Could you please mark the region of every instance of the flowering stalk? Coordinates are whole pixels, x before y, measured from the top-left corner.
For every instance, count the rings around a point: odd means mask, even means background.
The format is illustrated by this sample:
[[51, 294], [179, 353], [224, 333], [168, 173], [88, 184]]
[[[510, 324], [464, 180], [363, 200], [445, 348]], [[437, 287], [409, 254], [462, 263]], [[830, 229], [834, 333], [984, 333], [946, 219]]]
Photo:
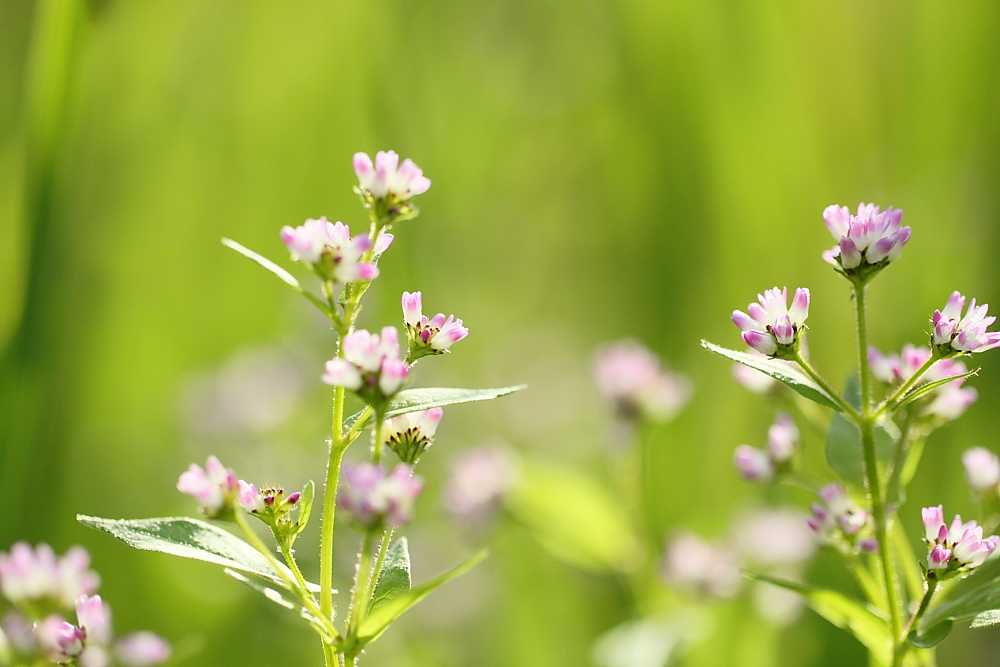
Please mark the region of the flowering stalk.
[[[940, 358], [935, 350], [926, 361], [911, 377], [901, 384], [893, 394], [884, 400], [880, 406], [875, 411], [873, 417], [877, 420], [888, 411], [889, 413], [895, 408], [897, 404], [917, 383], [924, 375]], [[867, 355], [863, 355], [867, 359]]]

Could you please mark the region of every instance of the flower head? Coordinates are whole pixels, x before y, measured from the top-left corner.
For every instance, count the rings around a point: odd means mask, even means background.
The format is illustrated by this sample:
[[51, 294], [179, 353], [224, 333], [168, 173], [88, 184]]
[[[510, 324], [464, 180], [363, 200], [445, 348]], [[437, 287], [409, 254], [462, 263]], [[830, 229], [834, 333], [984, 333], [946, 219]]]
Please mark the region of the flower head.
[[443, 502], [445, 509], [458, 521], [469, 526], [483, 526], [493, 515], [519, 478], [518, 463], [509, 452], [497, 446], [483, 446], [463, 452], [452, 465], [450, 474], [443, 493]]
[[453, 344], [468, 336], [469, 331], [463, 324], [462, 320], [456, 318], [452, 315], [446, 316], [440, 312], [431, 319], [422, 314], [422, 292], [402, 292], [402, 307], [409, 344], [409, 359], [416, 359], [428, 355], [447, 353]]
[[686, 532], [673, 538], [667, 546], [663, 569], [664, 578], [670, 583], [677, 586], [690, 589], [699, 594], [721, 597], [731, 597], [738, 592], [742, 580], [736, 561], [736, 556], [731, 550], [711, 544], [694, 533]]
[[868, 514], [854, 504], [849, 495], [840, 484], [835, 483], [823, 487], [819, 492], [820, 501], [811, 506], [812, 515], [806, 523], [816, 535], [821, 544], [845, 543], [849, 545], [856, 545], [866, 551], [863, 536], [868, 530]]
[[734, 455], [734, 463], [741, 476], [746, 480], [767, 483], [774, 481], [778, 475], [789, 471], [792, 467], [792, 462], [798, 446], [799, 432], [794, 422], [787, 414], [780, 413], [769, 429], [767, 450], [758, 449], [748, 445], [741, 445], [736, 448]]
[[761, 354], [771, 357], [785, 357], [794, 353], [796, 343], [800, 338], [805, 329], [804, 323], [808, 316], [810, 294], [807, 288], [797, 288], [789, 309], [787, 288], [780, 289], [776, 287], [758, 295], [758, 302], [749, 304], [747, 313], [738, 310], [733, 312], [732, 321], [741, 329], [744, 342]]
[[216, 516], [234, 505], [238, 499], [238, 481], [236, 475], [231, 469], [227, 468], [214, 456], [210, 456], [204, 469], [199, 465], [192, 463], [189, 467], [180, 477], [177, 484], [177, 489], [183, 493], [190, 495], [200, 502], [206, 514]]
[[618, 416], [624, 419], [640, 419], [665, 420], [671, 418], [684, 407], [690, 398], [692, 390], [688, 378], [664, 368], [657, 356], [634, 340], [624, 340], [603, 346], [596, 352], [593, 372], [598, 391], [603, 398], [614, 407]]
[[71, 547], [63, 557], [57, 557], [49, 545], [42, 543], [33, 549], [27, 542], [18, 542], [11, 547], [10, 552], [0, 552], [0, 591], [12, 604], [29, 603], [35, 606], [49, 607], [54, 610], [68, 608], [81, 596], [94, 593], [100, 585], [100, 579], [97, 573], [89, 569], [90, 559], [86, 550], [78, 546]]
[[962, 458], [967, 480], [973, 491], [979, 494], [1000, 488], [1000, 458], [988, 449], [981, 447], [977, 447], [964, 451]]
[[941, 356], [949, 356], [958, 353], [967, 353], [982, 352], [1000, 346], [1000, 332], [990, 332], [986, 329], [995, 322], [996, 318], [992, 316], [987, 316], [988, 304], [976, 305], [976, 299], [972, 299], [964, 316], [961, 315], [967, 299], [957, 291], [952, 294], [943, 310], [936, 310], [930, 320], [933, 328], [931, 340]]
[[[279, 236], [289, 249], [292, 259], [307, 264], [323, 279], [342, 283], [374, 279], [378, 274], [378, 267], [371, 261], [361, 261], [372, 246], [372, 238], [367, 234], [360, 234], [352, 238], [349, 227], [340, 222], [331, 223], [324, 218], [308, 220], [299, 227], [284, 226]], [[391, 235], [381, 235], [374, 254], [378, 255], [388, 247], [392, 239]]]
[[816, 542], [805, 521], [806, 517], [799, 512], [788, 510], [769, 509], [749, 512], [740, 516], [734, 527], [734, 538], [741, 554], [754, 565], [765, 568], [784, 567], [799, 565], [811, 558], [816, 549]]
[[376, 155], [374, 163], [366, 153], [359, 152], [354, 155], [353, 161], [354, 169], [362, 189], [377, 199], [393, 197], [400, 201], [405, 201], [416, 195], [422, 194], [430, 188], [431, 181], [424, 176], [422, 171], [411, 159], [406, 159], [400, 165], [398, 153], [391, 151], [379, 151]]
[[327, 361], [322, 381], [334, 386], [342, 386], [357, 393], [371, 403], [382, 403], [401, 389], [408, 375], [408, 365], [400, 357], [397, 330], [393, 327], [384, 327], [380, 334], [373, 334], [365, 330], [358, 330], [346, 335], [342, 343], [344, 356]]
[[863, 277], [873, 274], [899, 258], [911, 235], [911, 228], [901, 226], [902, 210], [890, 208], [884, 211], [872, 204], [860, 204], [856, 215], [851, 215], [847, 207], [834, 205], [827, 207], [823, 214], [825, 224], [838, 244], [823, 254], [824, 259], [847, 276], [859, 275]]
[[955, 516], [949, 527], [944, 521], [943, 506], [922, 508], [922, 517], [925, 528], [925, 540], [928, 546], [928, 577], [943, 578], [966, 574], [986, 561], [1000, 543], [1000, 539], [996, 536], [983, 537], [983, 528], [974, 521], [963, 522], [959, 514]]
[[390, 449], [395, 452], [402, 462], [412, 466], [416, 464], [423, 452], [432, 444], [432, 440], [444, 411], [440, 408], [432, 408], [428, 410], [406, 413], [385, 421], [383, 432], [384, 444]]
[[422, 491], [423, 483], [421, 478], [413, 475], [410, 466], [400, 464], [387, 476], [381, 466], [367, 463], [355, 464], [347, 463], [344, 467], [343, 479], [338, 492], [338, 504], [350, 513], [357, 525], [366, 530], [375, 530], [383, 528], [396, 528], [405, 524], [412, 518], [415, 501]]

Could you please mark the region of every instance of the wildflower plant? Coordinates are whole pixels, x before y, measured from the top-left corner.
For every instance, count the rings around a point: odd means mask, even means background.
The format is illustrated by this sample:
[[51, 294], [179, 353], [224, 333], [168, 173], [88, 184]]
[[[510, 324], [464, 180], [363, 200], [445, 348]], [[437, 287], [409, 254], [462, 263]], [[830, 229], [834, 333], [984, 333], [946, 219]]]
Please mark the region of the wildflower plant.
[[[412, 198], [427, 191], [431, 183], [413, 162], [390, 151], [371, 157], [359, 152], [353, 162], [359, 184], [354, 188], [369, 218], [357, 234], [346, 224], [321, 218], [282, 228], [279, 235], [291, 258], [314, 276], [319, 291], [310, 288], [275, 263], [227, 238], [223, 243], [277, 276], [322, 312], [332, 329], [331, 358], [316, 373], [316, 380], [332, 387], [332, 418], [328, 465], [321, 490], [310, 480], [301, 490], [246, 481], [212, 455], [203, 467], [194, 463], [178, 478], [177, 489], [195, 500], [208, 522], [192, 518], [112, 519], [78, 516], [82, 523], [111, 534], [132, 546], [222, 565], [228, 574], [300, 617], [317, 632], [327, 667], [355, 666], [368, 645], [380, 637], [394, 620], [436, 588], [482, 561], [486, 552], [477, 553], [453, 569], [421, 585], [412, 586], [407, 540], [398, 534], [412, 520], [424, 485], [415, 468], [434, 440], [444, 406], [501, 397], [523, 387], [477, 390], [442, 388], [412, 388], [414, 362], [425, 356], [444, 354], [470, 333], [461, 320], [441, 314], [428, 318], [422, 314], [422, 293], [402, 293], [400, 319], [407, 337], [402, 341], [395, 325], [372, 331], [357, 327], [363, 298], [380, 272], [380, 262], [392, 244], [394, 227], [419, 215]], [[78, 625], [45, 621], [40, 630], [54, 662], [70, 662], [92, 650], [107, 650], [108, 627], [100, 613], [101, 601], [83, 596], [77, 602]], [[341, 595], [334, 587], [334, 528], [336, 519], [346, 520], [360, 535], [357, 564], [349, 594]], [[320, 529], [318, 584], [307, 578], [296, 559], [295, 542], [318, 513]], [[345, 462], [345, 452], [370, 429], [370, 446], [363, 462]], [[125, 638], [117, 650], [122, 654], [142, 652], [144, 637]], [[345, 414], [346, 399], [352, 394], [365, 406], [354, 415]], [[106, 664], [79, 659], [80, 667], [101, 667]], [[392, 467], [386, 459], [390, 454], [400, 461]], [[267, 538], [260, 536], [254, 520], [259, 521]], [[62, 608], [72, 601], [62, 595]]]
[[872, 664], [896, 667], [934, 665], [933, 647], [946, 637], [956, 621], [971, 620], [974, 628], [1000, 623], [1000, 580], [986, 563], [995, 554], [1000, 538], [988, 534], [997, 526], [1000, 509], [1000, 458], [980, 446], [962, 456], [967, 478], [981, 506], [980, 521], [948, 520], [941, 506], [922, 509], [925, 550], [914, 554], [899, 517], [913, 512], [905, 505], [907, 485], [917, 469], [926, 439], [936, 429], [961, 416], [977, 399], [977, 392], [963, 383], [979, 371], [966, 365], [974, 355], [1000, 346], [1000, 333], [988, 330], [995, 320], [986, 306], [955, 291], [929, 319], [924, 345], [907, 345], [900, 354], [884, 353], [870, 343], [866, 302], [869, 286], [884, 269], [900, 259], [912, 231], [901, 224], [902, 210], [861, 204], [854, 215], [844, 206], [828, 206], [822, 217], [838, 244], [822, 256], [851, 285], [859, 366], [841, 393], [816, 370], [805, 346], [810, 295], [806, 288], [797, 289], [789, 305], [787, 288], [765, 290], [749, 308], [731, 315], [749, 351], [729, 350], [704, 341], [702, 346], [740, 364], [734, 378], [751, 391], [778, 398], [781, 405], [825, 435], [827, 463], [840, 480], [825, 482], [802, 468], [794, 422], [784, 415], [770, 429], [767, 449], [741, 445], [734, 454], [735, 468], [745, 480], [766, 484], [789, 483], [805, 487], [817, 495], [807, 522], [819, 546], [837, 552], [855, 579], [862, 598], [757, 571], [744, 571], [745, 576], [799, 593], [817, 613], [852, 634], [870, 650]]

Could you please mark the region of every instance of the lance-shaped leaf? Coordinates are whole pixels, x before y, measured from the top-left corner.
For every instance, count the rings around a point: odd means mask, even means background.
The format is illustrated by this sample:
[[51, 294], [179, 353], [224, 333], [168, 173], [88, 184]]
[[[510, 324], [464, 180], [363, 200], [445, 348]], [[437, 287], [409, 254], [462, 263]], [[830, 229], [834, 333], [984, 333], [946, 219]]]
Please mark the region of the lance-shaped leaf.
[[[229, 532], [205, 522], [186, 517], [174, 517], [143, 519], [107, 519], [82, 515], [77, 515], [77, 520], [87, 526], [109, 534], [138, 549], [157, 552], [212, 563], [264, 578], [285, 588], [284, 580], [263, 555], [252, 546]], [[320, 589], [316, 584], [308, 584], [309, 589], [314, 592]], [[281, 566], [290, 578], [292, 574], [285, 566]]]
[[[486, 389], [438, 388], [426, 388], [410, 389], [399, 392], [389, 403], [386, 418], [390, 418], [407, 413], [458, 404], [499, 398], [525, 389], [527, 385], [519, 385], [510, 387]], [[371, 410], [363, 410], [345, 419], [345, 428], [362, 429], [371, 419]], [[355, 427], [359, 419], [363, 421]]]
[[978, 572], [964, 582], [960, 589], [956, 588], [946, 600], [931, 608], [921, 621], [918, 627], [910, 636], [910, 642], [923, 647], [932, 646], [944, 639], [950, 631], [954, 622], [971, 620], [973, 628], [988, 627], [1000, 623], [1000, 576], [984, 580]]
[[926, 396], [934, 390], [946, 384], [978, 375], [980, 368], [977, 368], [962, 374], [923, 384], [912, 390], [908, 393], [896, 404], [895, 409]]
[[453, 569], [424, 584], [403, 592], [375, 608], [359, 625], [357, 632], [357, 640], [361, 646], [372, 642], [380, 636], [391, 623], [434, 590], [454, 578], [466, 572], [486, 558], [487, 553], [484, 549]]
[[296, 522], [296, 535], [302, 532], [308, 524], [314, 499], [315, 491], [315, 485], [313, 481], [309, 480], [303, 489], [298, 505], [298, 516]]
[[892, 642], [886, 619], [871, 606], [832, 590], [819, 588], [761, 574], [744, 571], [743, 573], [748, 579], [769, 583], [801, 594], [809, 607], [832, 624], [848, 631], [871, 652], [872, 659], [883, 665], [888, 665], [891, 661]]
[[303, 287], [293, 275], [270, 260], [228, 238], [222, 238], [223, 245], [232, 249], [266, 269], [306, 298], [330, 317], [331, 312], [328, 305]]
[[373, 593], [370, 609], [374, 610], [411, 589], [411, 570], [407, 539], [402, 536], [387, 552], [383, 567]]
[[822, 388], [791, 362], [757, 356], [744, 352], [727, 349], [704, 340], [700, 342], [705, 349], [759, 371], [781, 382], [804, 397], [817, 403], [837, 411], [841, 410], [834, 399], [829, 396]]
[[589, 477], [573, 471], [533, 462], [524, 462], [519, 484], [508, 494], [504, 505], [520, 522], [528, 527], [542, 546], [554, 556], [575, 566], [594, 571], [631, 572], [641, 562], [642, 550], [623, 504], [603, 486]]

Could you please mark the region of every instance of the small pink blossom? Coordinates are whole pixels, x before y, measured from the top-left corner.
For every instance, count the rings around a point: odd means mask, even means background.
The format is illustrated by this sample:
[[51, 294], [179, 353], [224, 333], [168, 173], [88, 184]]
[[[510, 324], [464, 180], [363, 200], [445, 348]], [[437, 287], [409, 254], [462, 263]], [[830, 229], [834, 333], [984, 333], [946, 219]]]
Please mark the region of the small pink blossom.
[[334, 358], [326, 363], [322, 381], [333, 386], [342, 386], [361, 395], [371, 401], [384, 401], [400, 390], [408, 377], [409, 366], [400, 357], [398, 333], [394, 327], [384, 327], [379, 335], [365, 330], [357, 330], [347, 335], [342, 342], [344, 356]]
[[799, 431], [794, 421], [786, 414], [780, 413], [773, 424], [769, 427], [768, 436], [768, 445], [767, 450], [771, 460], [777, 463], [784, 463], [790, 461], [797, 450], [799, 439]]
[[774, 480], [776, 473], [775, 467], [767, 452], [745, 444], [737, 447], [734, 453], [734, 463], [742, 478], [749, 481], [762, 482], [766, 483]]
[[86, 550], [78, 546], [71, 547], [63, 557], [57, 557], [49, 545], [42, 543], [33, 549], [27, 542], [18, 542], [11, 547], [10, 552], [0, 552], [0, 592], [13, 603], [48, 601], [60, 607], [70, 607], [78, 597], [94, 593], [100, 585], [100, 579], [97, 573], [89, 569], [90, 559]]
[[68, 622], [63, 618], [57, 615], [51, 615], [35, 623], [34, 633], [39, 643], [51, 661], [62, 664], [70, 662], [83, 652], [86, 635], [86, 631]]
[[738, 310], [733, 312], [732, 320], [741, 330], [743, 340], [752, 348], [765, 356], [774, 357], [791, 349], [804, 331], [810, 303], [810, 294], [808, 289], [804, 288], [797, 289], [792, 300], [792, 305], [788, 308], [788, 295], [787, 288], [780, 289], [776, 287], [758, 295], [758, 302], [749, 305], [747, 313]]
[[207, 513], [212, 514], [219, 512], [234, 501], [238, 486], [238, 481], [233, 471], [227, 468], [214, 456], [210, 456], [207, 461], [205, 470], [193, 462], [180, 477], [177, 484], [177, 489], [183, 493], [190, 495], [200, 502]]
[[444, 411], [440, 408], [432, 408], [425, 411], [419, 411], [402, 414], [385, 421], [383, 428], [383, 441], [385, 445], [397, 454], [402, 462], [412, 466], [416, 464], [422, 454], [431, 444]]
[[242, 508], [249, 512], [254, 513], [264, 510], [265, 506], [264, 500], [254, 485], [248, 483], [243, 480], [239, 480], [238, 501]]
[[884, 211], [872, 204], [860, 204], [856, 215], [851, 215], [848, 208], [835, 205], [827, 207], [823, 214], [825, 223], [838, 245], [823, 254], [825, 260], [847, 273], [852, 273], [860, 268], [883, 266], [899, 258], [911, 235], [910, 227], [901, 227], [902, 210], [890, 208]]
[[429, 319], [422, 314], [422, 292], [403, 292], [402, 303], [405, 324], [409, 341], [409, 352], [411, 359], [430, 354], [440, 354], [449, 350], [452, 345], [468, 336], [469, 331], [463, 324], [462, 320], [450, 315], [446, 317], [442, 312]]
[[[292, 259], [311, 265], [321, 278], [343, 283], [361, 280], [371, 280], [378, 276], [378, 268], [374, 263], [361, 261], [373, 243], [369, 234], [361, 234], [351, 238], [349, 227], [340, 222], [331, 223], [324, 218], [308, 220], [299, 227], [284, 226], [279, 236], [289, 249]], [[374, 254], [381, 254], [392, 241], [391, 235], [379, 236]]]
[[422, 170], [408, 158], [399, 165], [399, 156], [393, 151], [379, 151], [376, 155], [374, 164], [369, 156], [362, 152], [356, 153], [353, 160], [353, 165], [361, 187], [377, 199], [381, 199], [392, 196], [401, 201], [405, 201], [416, 195], [422, 194], [430, 188], [431, 181], [423, 176]]
[[865, 539], [859, 534], [869, 526], [868, 514], [854, 504], [850, 496], [840, 484], [832, 483], [820, 489], [819, 496], [822, 503], [815, 503], [811, 506], [812, 514], [807, 523], [822, 544], [833, 544], [844, 541], [860, 545]]
[[928, 568], [935, 571], [935, 576], [941, 578], [966, 573], [984, 563], [996, 549], [1000, 541], [997, 536], [984, 537], [983, 528], [974, 521], [963, 522], [960, 515], [955, 516], [950, 526], [946, 526], [943, 519], [943, 506], [923, 508], [922, 517], [925, 528], [925, 539], [929, 548]]
[[121, 662], [131, 667], [149, 667], [159, 664], [168, 660], [171, 654], [170, 645], [160, 637], [152, 632], [144, 631], [124, 636], [116, 645], [116, 654]]
[[1000, 346], [1000, 332], [991, 332], [986, 329], [995, 322], [996, 318], [992, 316], [987, 316], [988, 306], [984, 304], [977, 306], [976, 300], [972, 299], [964, 318], [962, 314], [966, 298], [957, 291], [952, 294], [943, 310], [936, 310], [932, 317], [931, 322], [933, 328], [932, 339], [934, 345], [948, 348], [948, 352], [970, 353], [981, 352]]
[[619, 417], [626, 419], [646, 418], [656, 420], [670, 419], [688, 403], [692, 392], [691, 384], [684, 376], [664, 368], [657, 356], [636, 341], [627, 339], [600, 347], [595, 356], [593, 372], [597, 389], [601, 396], [614, 407]]
[[980, 493], [996, 489], [1000, 484], [1000, 458], [988, 449], [981, 447], [977, 447], [964, 451], [962, 458], [967, 480], [970, 486], [975, 492]]
[[[870, 367], [874, 376], [883, 383], [894, 386], [911, 379], [916, 373], [931, 357], [932, 353], [929, 348], [906, 344], [899, 356], [893, 353], [884, 354], [875, 347], [869, 347], [868, 356]], [[958, 418], [978, 399], [978, 392], [973, 388], [962, 387], [965, 379], [961, 378], [935, 388], [927, 395], [927, 399], [919, 409], [922, 416], [930, 417], [940, 422], [948, 422]], [[966, 364], [956, 359], [948, 358], [936, 361], [919, 380], [920, 384], [934, 382], [961, 375], [967, 372]]]
[[741, 577], [734, 553], [730, 550], [710, 543], [693, 533], [685, 532], [673, 538], [667, 546], [663, 569], [664, 578], [671, 584], [702, 594], [707, 594], [719, 597], [732, 597], [738, 592], [741, 582]]
[[500, 506], [503, 500], [518, 481], [519, 473], [517, 461], [510, 452], [496, 446], [483, 446], [463, 452], [452, 465], [450, 474], [443, 493], [443, 503], [446, 510], [459, 522], [472, 526], [482, 526], [490, 519]]
[[423, 487], [422, 479], [413, 475], [410, 466], [399, 464], [388, 476], [380, 466], [367, 463], [356, 464], [346, 463], [344, 467], [343, 478], [338, 491], [338, 504], [351, 514], [356, 523], [366, 530], [373, 530], [384, 527], [394, 528], [407, 524], [412, 517], [415, 502]]

